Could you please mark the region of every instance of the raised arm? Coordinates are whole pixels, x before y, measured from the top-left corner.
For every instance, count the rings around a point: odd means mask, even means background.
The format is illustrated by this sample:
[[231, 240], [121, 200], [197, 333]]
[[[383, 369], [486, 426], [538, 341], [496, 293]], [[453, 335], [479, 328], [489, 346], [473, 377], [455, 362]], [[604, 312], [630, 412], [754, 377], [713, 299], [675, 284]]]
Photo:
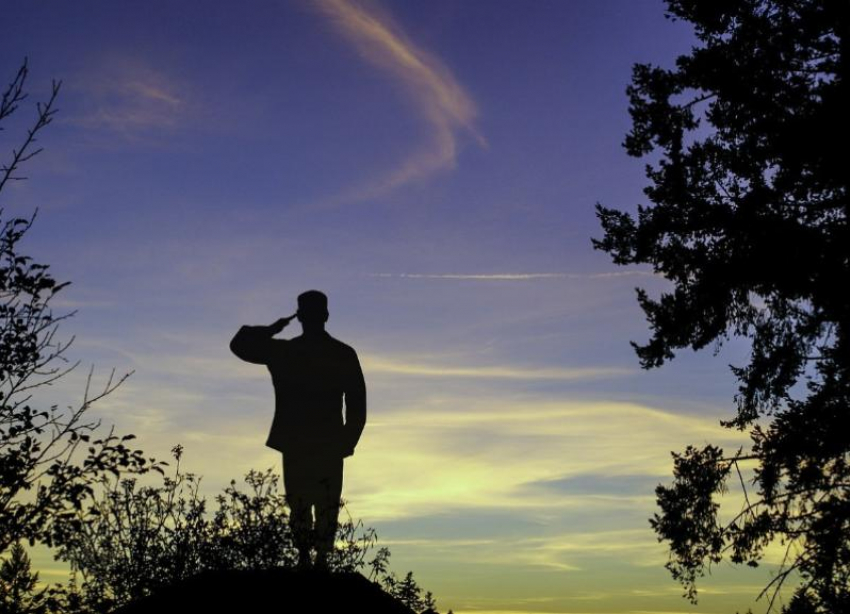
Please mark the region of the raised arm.
[[355, 448], [360, 438], [366, 422], [366, 393], [365, 382], [360, 364], [356, 354], [352, 348], [347, 370], [345, 394], [346, 419], [345, 428], [348, 449], [346, 456], [353, 454]]
[[271, 325], [263, 326], [242, 326], [230, 342], [230, 349], [235, 355], [245, 361], [257, 364], [268, 364], [273, 354], [275, 344], [281, 340], [274, 340], [273, 336], [281, 332], [295, 316], [291, 316], [287, 318], [281, 318]]

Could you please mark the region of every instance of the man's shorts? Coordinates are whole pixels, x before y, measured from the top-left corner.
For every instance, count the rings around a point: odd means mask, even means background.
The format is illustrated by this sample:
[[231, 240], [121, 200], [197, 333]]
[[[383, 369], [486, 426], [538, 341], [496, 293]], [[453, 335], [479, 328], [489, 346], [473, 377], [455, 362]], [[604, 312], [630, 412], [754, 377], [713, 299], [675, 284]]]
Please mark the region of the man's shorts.
[[326, 507], [339, 506], [342, 488], [343, 466], [343, 458], [336, 456], [324, 456], [313, 453], [295, 452], [285, 452], [283, 456], [283, 478], [287, 499], [291, 507], [305, 505], [309, 506], [313, 505]]

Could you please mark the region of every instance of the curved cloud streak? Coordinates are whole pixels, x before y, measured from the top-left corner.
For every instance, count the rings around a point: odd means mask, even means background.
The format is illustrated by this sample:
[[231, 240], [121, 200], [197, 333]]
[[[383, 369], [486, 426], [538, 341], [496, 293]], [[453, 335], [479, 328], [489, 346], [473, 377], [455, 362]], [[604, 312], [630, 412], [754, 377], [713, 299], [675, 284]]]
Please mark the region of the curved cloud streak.
[[385, 176], [355, 190], [350, 199], [359, 200], [380, 195], [412, 181], [421, 179], [437, 171], [455, 167], [458, 145], [457, 133], [463, 129], [472, 133], [483, 146], [485, 141], [474, 129], [476, 110], [474, 103], [447, 68], [424, 50], [412, 43], [392, 20], [373, 6], [368, 10], [361, 4], [352, 0], [318, 0], [317, 4], [355, 48], [363, 59], [394, 77], [402, 87], [408, 91], [419, 112], [431, 129], [429, 139], [407, 159]]

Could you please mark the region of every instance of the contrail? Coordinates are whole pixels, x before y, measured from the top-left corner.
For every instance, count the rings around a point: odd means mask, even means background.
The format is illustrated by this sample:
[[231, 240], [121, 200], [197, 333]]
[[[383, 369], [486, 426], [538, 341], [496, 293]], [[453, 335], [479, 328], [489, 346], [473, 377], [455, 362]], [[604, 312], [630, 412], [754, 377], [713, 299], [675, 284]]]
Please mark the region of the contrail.
[[423, 279], [501, 281], [520, 281], [542, 279], [602, 279], [641, 276], [651, 277], [659, 276], [651, 271], [638, 270], [634, 271], [604, 272], [600, 273], [565, 273], [559, 272], [521, 273], [468, 274], [429, 274], [407, 273], [376, 273], [370, 274], [371, 277], [388, 278]]

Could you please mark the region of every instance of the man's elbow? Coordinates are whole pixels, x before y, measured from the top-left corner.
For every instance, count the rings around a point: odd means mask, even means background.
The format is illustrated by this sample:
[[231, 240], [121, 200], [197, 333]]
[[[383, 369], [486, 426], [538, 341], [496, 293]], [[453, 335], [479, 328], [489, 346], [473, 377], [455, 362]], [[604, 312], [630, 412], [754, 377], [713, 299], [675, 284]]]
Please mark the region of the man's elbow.
[[238, 332], [237, 335], [230, 341], [229, 346], [230, 351], [235, 355], [240, 358], [242, 358], [242, 350], [240, 341], [238, 337]]
[[244, 360], [248, 360], [249, 348], [246, 337], [247, 327], [243, 325], [231, 340], [229, 344], [229, 348], [234, 355]]

